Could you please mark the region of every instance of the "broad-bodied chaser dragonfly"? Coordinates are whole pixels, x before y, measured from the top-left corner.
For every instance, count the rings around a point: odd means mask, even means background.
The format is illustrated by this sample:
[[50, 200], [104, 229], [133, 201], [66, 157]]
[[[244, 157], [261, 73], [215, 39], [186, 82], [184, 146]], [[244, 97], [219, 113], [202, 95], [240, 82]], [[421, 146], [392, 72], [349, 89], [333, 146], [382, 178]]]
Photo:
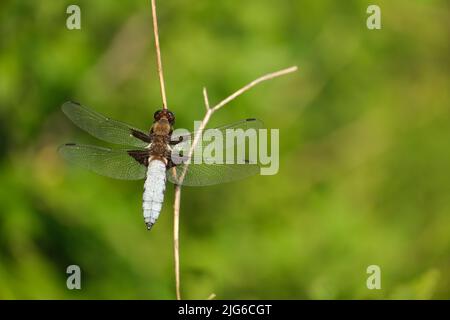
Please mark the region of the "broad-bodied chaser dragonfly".
[[[172, 134], [175, 117], [173, 113], [167, 109], [159, 110], [154, 113], [154, 120], [148, 135], [141, 130], [121, 122], [113, 120], [75, 102], [67, 102], [62, 105], [62, 112], [79, 127], [95, 137], [110, 143], [128, 146], [128, 149], [113, 149], [89, 145], [69, 143], [59, 147], [59, 153], [68, 161], [102, 175], [118, 179], [132, 180], [145, 179], [143, 198], [143, 211], [144, 221], [149, 231], [159, 217], [164, 197], [166, 179], [175, 184], [191, 186], [204, 186], [228, 182], [244, 178], [259, 173], [259, 164], [246, 161], [234, 163], [215, 163], [206, 159], [198, 163], [189, 160], [183, 150], [192, 144], [195, 133], [179, 135]], [[262, 128], [262, 122], [256, 119], [248, 119], [214, 129], [223, 133], [228, 129], [257, 129]]]

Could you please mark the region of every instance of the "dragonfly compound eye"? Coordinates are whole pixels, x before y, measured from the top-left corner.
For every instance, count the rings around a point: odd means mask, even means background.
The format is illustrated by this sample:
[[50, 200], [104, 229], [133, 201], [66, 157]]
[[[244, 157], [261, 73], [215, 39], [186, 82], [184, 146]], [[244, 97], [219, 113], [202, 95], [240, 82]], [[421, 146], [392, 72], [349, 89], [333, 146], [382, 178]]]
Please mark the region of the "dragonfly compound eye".
[[158, 121], [160, 118], [162, 114], [162, 111], [164, 110], [157, 110], [154, 114], [154, 120]]
[[167, 111], [167, 118], [170, 124], [173, 124], [175, 121], [175, 117], [174, 113], [170, 112], [172, 111]]

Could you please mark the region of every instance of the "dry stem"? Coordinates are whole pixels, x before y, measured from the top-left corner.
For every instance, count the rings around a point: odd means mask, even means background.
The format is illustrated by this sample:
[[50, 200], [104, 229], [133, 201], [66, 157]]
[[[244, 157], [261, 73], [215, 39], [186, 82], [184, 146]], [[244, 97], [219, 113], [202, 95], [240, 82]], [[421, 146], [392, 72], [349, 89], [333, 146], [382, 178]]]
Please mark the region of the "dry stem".
[[[206, 110], [205, 115], [196, 133], [192, 144], [189, 150], [188, 159], [190, 159], [203, 131], [208, 123], [210, 118], [214, 113], [227, 104], [253, 87], [262, 82], [268, 80], [290, 73], [297, 71], [297, 65], [292, 67], [288, 68], [264, 75], [254, 80], [248, 84], [238, 90], [211, 108], [208, 97], [206, 88], [203, 88], [203, 93]], [[182, 184], [188, 168], [189, 164], [187, 164], [184, 169], [179, 179], [179, 184]]]
[[281, 70], [271, 73], [262, 76], [254, 80], [234, 93], [223, 100], [211, 109], [214, 111], [216, 111], [231, 101], [258, 84], [264, 81], [272, 79], [283, 75], [297, 71], [297, 66], [292, 66], [292, 67]]
[[[202, 133], [214, 112], [215, 112], [231, 101], [261, 82], [275, 78], [296, 71], [298, 67], [295, 66], [261, 76], [235, 92], [211, 108], [208, 97], [206, 88], [203, 88], [203, 93], [206, 112], [197, 132], [196, 133], [188, 154], [188, 158], [191, 158], [194, 150], [200, 138]], [[187, 164], [184, 168], [179, 180], [179, 185], [175, 186], [174, 217], [174, 237], [175, 259], [175, 269], [177, 293], [177, 299], [180, 299], [179, 261], [178, 234], [179, 216], [180, 208], [181, 186], [187, 171], [189, 164]], [[213, 292], [207, 299], [214, 299], [216, 295]]]
[[175, 273], [176, 295], [176, 299], [181, 301], [180, 284], [180, 273], [179, 250], [179, 215], [181, 196], [181, 188], [179, 185], [175, 185], [174, 213], [173, 240], [174, 238], [174, 259]]
[[159, 77], [160, 87], [163, 105], [163, 109], [167, 109], [167, 102], [165, 90], [165, 85], [163, 73], [162, 63], [160, 50], [159, 37], [158, 25], [157, 18], [155, 0], [151, 0], [152, 14], [153, 23], [153, 27], [155, 42], [155, 47], [157, 59], [157, 69]]

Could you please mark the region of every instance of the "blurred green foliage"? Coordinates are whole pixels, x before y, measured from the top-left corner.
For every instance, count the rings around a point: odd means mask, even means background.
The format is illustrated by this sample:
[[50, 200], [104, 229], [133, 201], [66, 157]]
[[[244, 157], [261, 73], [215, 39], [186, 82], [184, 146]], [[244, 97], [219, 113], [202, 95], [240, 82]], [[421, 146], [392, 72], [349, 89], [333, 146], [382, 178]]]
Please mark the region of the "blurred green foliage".
[[[374, 1], [382, 8], [382, 30], [370, 31], [366, 27], [368, 1], [301, 1], [297, 0], [197, 1], [166, 0], [158, 2], [161, 43], [169, 105], [176, 114], [178, 127], [189, 127], [204, 114], [201, 86], [207, 86], [212, 104], [259, 75], [296, 64], [300, 72], [263, 84], [239, 98], [214, 116], [211, 127], [250, 116], [260, 118], [271, 128], [280, 128], [280, 172], [274, 176], [261, 176], [228, 185], [183, 189], [181, 215], [181, 267], [182, 293], [185, 298], [205, 299], [212, 291], [220, 298], [285, 298], [330, 299], [450, 298], [450, 227], [449, 6], [448, 1]], [[71, 141], [101, 144], [68, 121], [58, 107], [70, 98], [112, 117], [146, 129], [150, 128], [153, 112], [161, 105], [155, 63], [149, 1], [60, 1], [2, 0], [0, 10], [0, 299], [115, 298], [174, 299], [172, 243], [172, 190], [169, 186], [161, 217], [151, 232], [147, 232], [142, 220], [141, 203], [143, 182], [115, 181], [66, 165], [55, 151], [60, 143]], [[66, 266], [76, 264], [82, 268], [82, 291], [66, 289]], [[82, 29], [70, 31], [65, 26], [67, 5], [78, 4], [82, 12]], [[373, 264], [381, 266], [382, 290], [366, 289], [366, 267]]]

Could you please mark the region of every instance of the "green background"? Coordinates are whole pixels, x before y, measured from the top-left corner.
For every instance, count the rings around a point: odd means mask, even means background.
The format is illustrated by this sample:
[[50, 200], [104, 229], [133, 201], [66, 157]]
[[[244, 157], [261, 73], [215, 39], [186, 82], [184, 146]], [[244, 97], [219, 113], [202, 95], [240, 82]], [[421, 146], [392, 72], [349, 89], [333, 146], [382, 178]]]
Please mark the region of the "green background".
[[[204, 299], [214, 292], [218, 298], [357, 299], [450, 298], [450, 239], [449, 6], [448, 1], [293, 1], [249, 0], [245, 1], [169, 0], [158, 2], [161, 44], [169, 106], [177, 117], [177, 126], [187, 128], [204, 115], [202, 87], [207, 86], [212, 104], [262, 74], [298, 64], [299, 72], [259, 85], [213, 116], [211, 127], [249, 117], [261, 118], [269, 128], [280, 128], [280, 172], [274, 176], [259, 176], [231, 184], [208, 187], [183, 189], [181, 212], [181, 277], [183, 298]], [[172, 217], [173, 187], [169, 185], [161, 217], [150, 233], [145, 230], [141, 209], [143, 183], [112, 180], [66, 165], [55, 151], [63, 141], [102, 144], [77, 128], [60, 112], [60, 105], [71, 98], [111, 117], [148, 130], [151, 125], [153, 112], [161, 106], [154, 51], [149, 1], [60, 1], [2, 0], [0, 10], [0, 298], [63, 299], [117, 298], [174, 299], [172, 240]], [[82, 268], [82, 291], [66, 289], [66, 268], [73, 263]], [[378, 4], [382, 11], [382, 30], [366, 29], [367, 5]], [[69, 3], [81, 6], [82, 29], [70, 31], [65, 26]], [[367, 267], [374, 264], [381, 266], [381, 290], [366, 289]]]

